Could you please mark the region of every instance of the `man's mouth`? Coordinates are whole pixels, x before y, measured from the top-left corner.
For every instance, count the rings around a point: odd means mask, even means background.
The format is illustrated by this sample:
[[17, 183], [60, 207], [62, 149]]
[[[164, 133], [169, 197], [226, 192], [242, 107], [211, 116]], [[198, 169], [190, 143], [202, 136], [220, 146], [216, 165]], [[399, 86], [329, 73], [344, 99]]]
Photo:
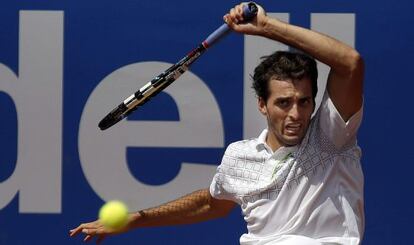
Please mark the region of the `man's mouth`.
[[291, 135], [296, 135], [300, 132], [302, 125], [303, 124], [297, 123], [290, 123], [292, 124], [287, 124], [285, 128], [285, 130], [286, 134]]

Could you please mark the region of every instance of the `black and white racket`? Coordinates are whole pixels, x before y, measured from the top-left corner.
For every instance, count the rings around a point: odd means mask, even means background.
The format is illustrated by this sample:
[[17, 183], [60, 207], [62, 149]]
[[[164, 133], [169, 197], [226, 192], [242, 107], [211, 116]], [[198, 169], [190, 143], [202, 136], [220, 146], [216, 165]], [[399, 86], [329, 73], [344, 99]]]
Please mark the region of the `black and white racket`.
[[[130, 114], [164, 89], [173, 82], [185, 72], [188, 70], [189, 66], [203, 54], [205, 50], [206, 50], [227, 34], [228, 34], [231, 30], [227, 24], [223, 24], [211, 34], [197, 47], [189, 52], [186, 56], [150, 81], [133, 94], [127, 98], [100, 121], [98, 125], [101, 130], [104, 130], [112, 126]], [[246, 21], [250, 21], [256, 16], [258, 9], [256, 5], [253, 2], [243, 5], [243, 16]]]

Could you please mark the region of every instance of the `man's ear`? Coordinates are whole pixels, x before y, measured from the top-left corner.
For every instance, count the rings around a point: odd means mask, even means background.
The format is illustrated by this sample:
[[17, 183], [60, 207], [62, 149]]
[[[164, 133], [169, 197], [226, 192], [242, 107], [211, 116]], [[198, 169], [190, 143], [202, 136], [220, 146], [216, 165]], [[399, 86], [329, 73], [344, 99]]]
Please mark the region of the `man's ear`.
[[267, 115], [267, 111], [266, 102], [262, 97], [259, 97], [258, 100], [258, 108], [261, 113], [266, 116]]

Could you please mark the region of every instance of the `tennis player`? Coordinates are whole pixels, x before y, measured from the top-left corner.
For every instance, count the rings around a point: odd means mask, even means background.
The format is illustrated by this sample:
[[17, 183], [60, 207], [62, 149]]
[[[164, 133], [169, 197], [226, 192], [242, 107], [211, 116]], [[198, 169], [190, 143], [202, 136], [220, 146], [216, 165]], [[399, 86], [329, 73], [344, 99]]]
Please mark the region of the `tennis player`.
[[[260, 36], [284, 43], [304, 53], [276, 52], [263, 59], [254, 72], [253, 83], [258, 99], [258, 108], [267, 122], [267, 127], [257, 138], [236, 142], [229, 145], [226, 151], [209, 188], [200, 190], [165, 204], [130, 214], [128, 225], [121, 231], [114, 232], [106, 228], [98, 221], [82, 224], [69, 232], [71, 236], [84, 232], [86, 242], [94, 237], [100, 242], [107, 236], [137, 228], [184, 224], [189, 224], [226, 216], [236, 205], [240, 205], [246, 222], [248, 232], [240, 237], [240, 244], [245, 245], [279, 244], [281, 245], [360, 244], [364, 229], [363, 184], [363, 175], [360, 164], [361, 151], [357, 144], [356, 136], [362, 118], [363, 80], [364, 67], [362, 58], [355, 49], [328, 36], [314, 31], [289, 24], [267, 16], [263, 8], [259, 6], [257, 17], [250, 23], [244, 23], [241, 3], [232, 9], [223, 18], [233, 30], [240, 33]], [[326, 90], [319, 108], [312, 117], [315, 107], [315, 98], [317, 91], [317, 71], [315, 58], [330, 67]]]

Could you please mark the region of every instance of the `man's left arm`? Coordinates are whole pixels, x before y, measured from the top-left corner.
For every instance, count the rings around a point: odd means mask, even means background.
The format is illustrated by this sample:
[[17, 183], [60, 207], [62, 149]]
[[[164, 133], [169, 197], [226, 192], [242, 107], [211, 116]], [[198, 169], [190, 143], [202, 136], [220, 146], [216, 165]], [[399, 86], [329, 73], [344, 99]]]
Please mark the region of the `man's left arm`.
[[337, 60], [332, 64], [328, 64], [331, 68], [328, 78], [327, 84], [327, 88], [330, 98], [344, 121], [347, 122], [351, 117], [353, 115], [361, 109], [363, 101], [363, 87], [364, 67], [364, 63], [362, 58], [356, 50], [338, 41], [339, 45], [335, 45], [337, 49], [334, 54]]
[[242, 33], [261, 36], [281, 42], [305, 52], [312, 56], [316, 59], [328, 65], [331, 69], [328, 78], [327, 89], [331, 99], [342, 118], [346, 122], [361, 108], [362, 104], [364, 65], [363, 61], [359, 53], [353, 48], [333, 38], [321, 33], [312, 30], [289, 24], [274, 18], [267, 16], [264, 10], [259, 5], [259, 10], [257, 16], [252, 22], [244, 23], [242, 15], [242, 5], [236, 5], [228, 14], [224, 16], [225, 20], [233, 30]]

